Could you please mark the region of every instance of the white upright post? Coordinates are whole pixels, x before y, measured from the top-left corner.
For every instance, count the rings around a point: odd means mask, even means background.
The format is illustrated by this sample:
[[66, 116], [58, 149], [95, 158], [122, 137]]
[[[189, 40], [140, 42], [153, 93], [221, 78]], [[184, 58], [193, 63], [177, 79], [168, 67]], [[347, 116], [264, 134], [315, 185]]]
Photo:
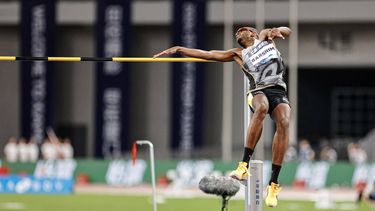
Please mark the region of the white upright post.
[[145, 144], [149, 146], [150, 160], [151, 176], [152, 184], [152, 188], [153, 192], [152, 193], [153, 207], [153, 211], [157, 211], [156, 191], [155, 176], [155, 172], [154, 155], [154, 148], [152, 142], [151, 142], [147, 140], [139, 140], [135, 142], [137, 143], [135, 144], [141, 145]]
[[249, 175], [246, 182], [245, 189], [245, 211], [250, 211], [251, 203], [252, 205], [251, 200], [251, 191], [249, 187], [251, 186], [251, 180], [250, 182], [251, 176]]
[[246, 188], [245, 189], [245, 211], [262, 211], [263, 209], [263, 161], [259, 160], [251, 160], [249, 166], [251, 176], [249, 176], [245, 184]]
[[[222, 106], [223, 104], [222, 117], [222, 132], [221, 136], [222, 146], [222, 160], [228, 162], [232, 160], [232, 133], [233, 117], [232, 119], [233, 114], [232, 110], [233, 106], [233, 66], [232, 62], [225, 62], [223, 70], [223, 101]], [[225, 15], [224, 24], [224, 49], [229, 49], [233, 48], [233, 4], [233, 0], [225, 0], [224, 5], [224, 17]]]
[[[251, 116], [251, 114], [249, 111], [249, 106], [247, 102], [247, 96], [248, 84], [248, 80], [245, 75], [244, 78], [244, 94], [243, 92], [244, 100], [244, 104], [243, 102], [244, 108], [244, 146], [246, 146], [247, 129], [248, 129], [249, 124]], [[250, 211], [250, 198], [249, 200], [250, 194], [250, 189], [247, 187], [250, 187], [250, 176], [249, 176], [246, 181], [247, 185], [245, 187], [245, 211]]]
[[252, 175], [250, 178], [250, 206], [249, 210], [252, 211], [262, 211], [263, 209], [263, 161], [259, 160], [252, 160], [250, 163], [250, 171]]
[[289, 144], [297, 144], [297, 129], [298, 121], [297, 123], [298, 105], [298, 33], [298, 0], [290, 0], [289, 13], [289, 24], [292, 31], [292, 34], [289, 39], [289, 59], [288, 63], [289, 69], [289, 94], [291, 109], [290, 127], [289, 138]]

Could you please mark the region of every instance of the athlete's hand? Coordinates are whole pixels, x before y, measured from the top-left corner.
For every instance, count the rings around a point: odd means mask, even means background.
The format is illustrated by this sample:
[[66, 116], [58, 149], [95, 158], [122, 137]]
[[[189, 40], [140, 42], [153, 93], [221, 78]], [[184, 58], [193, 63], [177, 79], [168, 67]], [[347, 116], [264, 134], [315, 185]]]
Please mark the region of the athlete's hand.
[[179, 46], [174, 46], [159, 53], [154, 55], [153, 58], [155, 58], [163, 56], [176, 54], [178, 49], [181, 47]]
[[273, 28], [269, 30], [267, 34], [267, 36], [268, 40], [272, 40], [271, 41], [275, 38], [280, 38], [285, 39], [283, 35], [281, 33], [280, 29], [276, 28]]

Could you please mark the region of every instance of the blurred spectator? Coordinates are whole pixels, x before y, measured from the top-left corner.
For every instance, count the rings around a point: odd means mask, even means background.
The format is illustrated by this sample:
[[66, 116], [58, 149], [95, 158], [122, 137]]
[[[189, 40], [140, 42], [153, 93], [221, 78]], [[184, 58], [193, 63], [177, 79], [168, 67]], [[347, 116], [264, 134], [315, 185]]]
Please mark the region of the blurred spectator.
[[359, 140], [358, 139], [358, 143], [361, 143], [362, 149], [366, 152], [367, 156], [367, 162], [374, 162], [375, 164], [375, 153], [373, 153], [373, 152], [375, 148], [375, 128], [374, 128], [367, 133], [364, 137]]
[[356, 151], [355, 147], [356, 148], [354, 143], [349, 143], [347, 146], [347, 150], [348, 158], [350, 162], [354, 163]]
[[41, 147], [41, 151], [43, 158], [44, 159], [46, 160], [57, 159], [58, 155], [58, 150], [56, 145], [52, 143], [49, 139], [46, 138], [43, 143]]
[[303, 139], [301, 140], [300, 140], [299, 144], [298, 157], [300, 161], [313, 161], [315, 158], [315, 153], [311, 147], [310, 143], [307, 139]]
[[4, 150], [5, 158], [8, 162], [17, 162], [18, 158], [18, 147], [17, 140], [13, 137], [11, 137], [8, 141], [6, 145], [5, 146]]
[[31, 139], [28, 144], [28, 160], [31, 162], [36, 162], [38, 160], [39, 156], [39, 149], [37, 144], [35, 140], [36, 139]]
[[336, 162], [337, 160], [337, 154], [336, 150], [335, 150], [329, 146], [328, 145], [323, 147], [320, 153], [320, 160], [330, 162]]
[[366, 201], [373, 203], [375, 203], [375, 181], [374, 181], [371, 183], [367, 184], [366, 188], [364, 189], [363, 196]]
[[349, 161], [355, 164], [362, 164], [366, 162], [367, 160], [367, 156], [366, 152], [362, 149], [360, 145], [356, 143], [349, 143], [347, 147], [347, 151], [349, 159]]
[[62, 158], [65, 159], [73, 159], [73, 155], [74, 151], [69, 138], [64, 138], [60, 147], [61, 152], [62, 154]]
[[285, 154], [284, 159], [286, 162], [295, 161], [298, 159], [298, 155], [297, 150], [293, 145], [290, 145], [287, 150]]
[[25, 138], [21, 138], [18, 145], [19, 154], [18, 152], [19, 157], [19, 161], [22, 162], [27, 162], [28, 160], [28, 152], [27, 143]]

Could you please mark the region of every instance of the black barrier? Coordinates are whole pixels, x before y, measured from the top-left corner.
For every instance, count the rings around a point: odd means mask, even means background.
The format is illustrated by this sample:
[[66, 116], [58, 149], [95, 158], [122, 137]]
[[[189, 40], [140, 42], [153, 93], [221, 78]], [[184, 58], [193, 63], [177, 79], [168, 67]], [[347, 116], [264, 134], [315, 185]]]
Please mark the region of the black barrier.
[[[172, 80], [172, 116], [171, 125], [172, 129], [171, 140], [171, 149], [181, 152], [186, 155], [190, 155], [193, 150], [202, 146], [203, 118], [203, 91], [204, 63], [173, 63]], [[193, 48], [204, 48], [206, 21], [206, 1], [202, 0], [174, 0], [173, 22], [173, 44]]]
[[[21, 111], [21, 136], [28, 138], [34, 138], [40, 144], [45, 136], [45, 130], [48, 126], [52, 126], [54, 117], [53, 114], [53, 83], [53, 64], [45, 61], [30, 61], [21, 63], [21, 101], [20, 105]], [[35, 56], [42, 57], [54, 54], [54, 45], [56, 25], [55, 24], [55, 0], [23, 0], [21, 3], [21, 44], [21, 54], [25, 56]]]
[[[130, 148], [130, 142], [128, 141], [129, 101], [129, 72], [128, 63], [108, 62], [97, 63], [96, 76], [96, 120], [95, 131], [96, 157], [116, 157], [121, 155], [123, 151]], [[127, 56], [129, 49], [130, 35], [129, 31], [130, 27], [130, 0], [97, 0], [97, 21], [96, 25], [97, 33], [97, 57], [106, 57]]]

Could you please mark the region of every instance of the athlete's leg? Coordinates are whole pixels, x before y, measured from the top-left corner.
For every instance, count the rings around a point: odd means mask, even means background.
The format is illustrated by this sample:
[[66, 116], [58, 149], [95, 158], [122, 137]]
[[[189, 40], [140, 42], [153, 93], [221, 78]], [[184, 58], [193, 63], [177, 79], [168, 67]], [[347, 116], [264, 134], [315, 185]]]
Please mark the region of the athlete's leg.
[[231, 172], [230, 176], [236, 179], [243, 180], [247, 178], [248, 174], [248, 164], [261, 135], [263, 126], [263, 122], [267, 113], [269, 108], [269, 104], [267, 99], [264, 94], [258, 94], [253, 97], [252, 102], [252, 108], [254, 112], [251, 121], [247, 130], [247, 134], [246, 141], [244, 149], [243, 160], [239, 164], [236, 170]]
[[270, 207], [276, 207], [278, 202], [277, 199], [278, 194], [281, 189], [278, 183], [278, 178], [282, 163], [283, 163], [283, 159], [288, 146], [289, 130], [290, 106], [285, 103], [281, 103], [273, 110], [272, 114], [273, 118], [276, 123], [276, 131], [274, 137], [272, 148], [272, 173], [271, 177], [267, 191], [267, 196], [265, 200], [265, 204]]
[[253, 97], [252, 103], [252, 107], [254, 111], [249, 125], [247, 130], [247, 134], [245, 147], [249, 148], [254, 150], [260, 138], [262, 132], [263, 126], [263, 122], [267, 114], [269, 108], [269, 104], [267, 99], [265, 95], [263, 94], [258, 94]]
[[276, 130], [273, 141], [272, 150], [272, 163], [276, 165], [282, 165], [284, 156], [286, 151], [288, 147], [289, 135], [289, 127], [290, 111], [290, 107], [289, 105], [285, 103], [280, 103], [274, 110], [272, 114], [275, 122], [276, 124]]

